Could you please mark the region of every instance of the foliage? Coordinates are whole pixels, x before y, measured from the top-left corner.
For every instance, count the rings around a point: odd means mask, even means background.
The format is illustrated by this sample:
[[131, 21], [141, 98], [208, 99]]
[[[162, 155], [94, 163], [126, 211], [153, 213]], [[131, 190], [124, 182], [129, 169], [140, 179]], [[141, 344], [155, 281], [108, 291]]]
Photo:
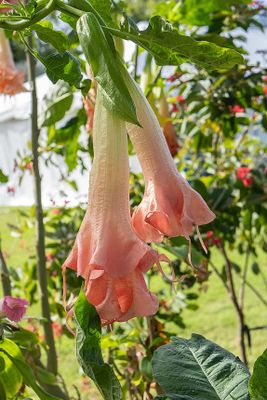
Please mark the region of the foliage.
[[168, 397], [175, 399], [182, 398], [194, 399], [196, 398], [205, 400], [214, 399], [249, 399], [248, 392], [248, 381], [250, 376], [248, 370], [237, 357], [199, 335], [193, 334], [191, 339], [187, 340], [179, 338], [173, 338], [170, 344], [162, 346], [155, 352], [152, 360], [153, 372], [155, 379], [165, 391]]
[[[75, 307], [77, 358], [85, 373], [94, 381], [105, 399], [138, 398], [157, 396], [161, 399], [224, 398], [221, 392], [234, 386], [233, 398], [264, 398], [263, 378], [266, 374], [265, 352], [257, 361], [248, 387], [249, 374], [243, 364], [227, 351], [196, 334], [189, 340], [176, 338], [169, 344], [172, 336], [185, 326], [182, 310], [187, 308], [197, 310], [196, 284], [204, 288], [212, 270], [230, 292], [229, 267], [242, 282], [243, 290], [247, 282], [247, 272], [250, 267], [258, 279], [264, 279], [263, 266], [251, 261], [257, 258], [257, 248], [267, 251], [266, 236], [266, 145], [255, 136], [255, 132], [267, 132], [266, 70], [258, 65], [254, 66], [243, 60], [244, 50], [240, 43], [244, 40], [235, 28], [247, 30], [252, 26], [262, 27], [259, 18], [264, 12], [264, 5], [251, 5], [247, 0], [233, 1], [193, 0], [158, 2], [153, 17], [147, 19], [147, 29], [141, 30], [122, 8], [134, 6], [123, 2], [72, 0], [68, 2], [27, 2], [26, 6], [20, 2], [7, 17], [1, 19], [0, 25], [4, 28], [17, 32], [16, 36], [45, 67], [49, 78], [56, 84], [53, 91], [45, 97], [46, 109], [39, 116], [39, 124], [45, 133], [40, 140], [39, 153], [48, 166], [54, 163], [55, 156], [62, 157], [67, 167], [67, 173], [62, 171], [62, 178], [77, 190], [77, 183], [68, 175], [77, 168], [87, 174], [87, 169], [79, 154], [88, 152], [93, 158], [92, 139], [88, 134], [85, 146], [80, 140], [87, 117], [83, 108], [75, 111], [75, 116], [68, 117], [75, 96], [86, 96], [92, 82], [87, 75], [86, 65], [81, 48], [96, 80], [106, 93], [106, 107], [127, 121], [137, 122], [133, 103], [120, 73], [121, 58], [118, 53], [117, 38], [130, 40], [142, 48], [136, 52], [135, 76], [139, 57], [149, 52], [151, 62], [146, 65], [149, 77], [145, 89], [163, 127], [166, 122], [171, 122], [176, 130], [180, 149], [175, 160], [179, 169], [185, 173], [192, 186], [201, 194], [218, 217], [211, 225], [202, 228], [207, 254], [202, 251], [196, 234], [192, 239], [192, 268], [188, 260], [188, 243], [182, 238], [166, 239], [158, 248], [170, 257], [175, 276], [182, 281], [175, 294], [164, 277], [158, 292], [160, 307], [158, 314], [145, 320], [140, 318], [125, 324], [115, 324], [112, 332], [100, 327], [100, 321], [93, 306], [87, 302], [81, 288], [82, 281], [71, 271], [67, 271], [67, 288], [78, 298]], [[28, 395], [24, 386], [32, 387], [41, 399], [49, 398], [43, 391], [43, 387], [57, 381], [45, 369], [41, 361], [41, 342], [36, 333], [6, 324], [4, 328], [2, 347], [8, 343], [15, 351], [3, 350], [0, 359], [0, 397]], [[67, 206], [45, 210], [47, 271], [51, 310], [63, 326], [62, 334], [71, 337], [63, 321], [65, 314], [61, 299], [62, 288], [61, 267], [71, 248], [84, 213], [81, 207], [71, 208]], [[19, 294], [23, 291], [32, 304], [38, 303], [36, 253], [21, 268], [9, 268], [13, 291]], [[143, 178], [138, 174], [131, 174], [130, 202], [132, 207], [140, 203], [144, 188]], [[31, 148], [19, 155], [16, 165], [20, 181], [27, 171], [33, 174]], [[32, 208], [28, 214], [21, 210], [22, 226], [10, 227], [11, 231], [16, 233], [24, 231], [32, 224], [36, 210]], [[222, 270], [211, 262], [211, 247], [217, 247], [225, 262]], [[245, 265], [229, 259], [227, 248], [246, 255]], [[174, 65], [176, 69], [169, 77], [151, 63], [152, 55], [160, 66]], [[249, 342], [254, 328], [244, 316], [242, 333]], [[54, 28], [50, 13], [56, 10], [60, 11], [62, 23]], [[163, 97], [167, 98], [169, 117], [160, 115], [160, 102]], [[240, 310], [245, 315], [244, 292], [238, 300]], [[149, 271], [147, 278], [149, 287], [155, 280], [155, 271]], [[0, 168], [0, 183], [6, 185], [8, 178]], [[207, 355], [210, 363], [207, 374], [202, 375]], [[141, 20], [143, 15], [134, 13], [135, 21]], [[31, 46], [28, 38], [31, 33], [34, 39]], [[155, 385], [155, 380], [168, 394]], [[232, 369], [236, 372], [234, 377], [229, 376]], [[146, 12], [142, 1], [140, 10]], [[184, 374], [184, 381], [177, 379]], [[43, 44], [49, 51], [43, 52]], [[144, 74], [136, 79], [144, 79]], [[201, 388], [196, 378], [202, 382]]]

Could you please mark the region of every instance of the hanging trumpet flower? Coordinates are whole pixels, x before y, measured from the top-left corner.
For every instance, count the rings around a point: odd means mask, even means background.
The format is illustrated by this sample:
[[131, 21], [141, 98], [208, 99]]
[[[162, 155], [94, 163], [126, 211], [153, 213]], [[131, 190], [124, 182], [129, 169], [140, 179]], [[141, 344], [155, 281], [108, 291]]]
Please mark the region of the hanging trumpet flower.
[[193, 227], [196, 226], [197, 232], [204, 249], [205, 247], [200, 236], [198, 226], [209, 223], [216, 217], [202, 198], [189, 184], [177, 170], [168, 148], [163, 134], [158, 121], [151, 107], [140, 88], [132, 79], [123, 67], [122, 72], [132, 97], [135, 103], [138, 119], [142, 127], [128, 123], [127, 128], [130, 138], [134, 146], [143, 170], [145, 181], [145, 193], [142, 201], [135, 211], [132, 218], [133, 225], [136, 232], [141, 239], [147, 242], [158, 242], [162, 241], [164, 235], [171, 237], [174, 236], [183, 236], [189, 240], [193, 232]]
[[19, 71], [16, 69], [8, 39], [6, 38], [4, 30], [0, 29], [0, 94], [13, 95], [26, 91], [23, 85], [24, 80], [24, 76], [23, 72]]
[[85, 291], [88, 301], [95, 306], [104, 324], [112, 323], [114, 321], [125, 321], [136, 316], [147, 316], [155, 313], [159, 304], [156, 298], [147, 288], [143, 275], [155, 263], [159, 263], [160, 256], [152, 249], [138, 238], [133, 229], [131, 223], [129, 200], [129, 169], [127, 139], [125, 122], [117, 118], [104, 107], [101, 90], [99, 86], [97, 97], [94, 118], [93, 136], [94, 146], [94, 158], [90, 178], [88, 207], [73, 248], [63, 267], [63, 273], [67, 267], [75, 270], [78, 276], [82, 276], [85, 281]]

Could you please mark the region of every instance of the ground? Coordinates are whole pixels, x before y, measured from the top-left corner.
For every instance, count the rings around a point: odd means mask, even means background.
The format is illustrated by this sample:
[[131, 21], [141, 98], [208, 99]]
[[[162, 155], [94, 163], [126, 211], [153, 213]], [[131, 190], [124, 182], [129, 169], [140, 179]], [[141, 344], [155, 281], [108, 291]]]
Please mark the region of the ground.
[[[189, 338], [193, 332], [198, 333], [215, 342], [237, 355], [240, 355], [237, 339], [237, 318], [228, 295], [223, 285], [219, 280], [216, 275], [211, 274], [206, 291], [201, 290], [199, 298], [196, 302], [198, 306], [198, 310], [185, 309], [183, 312], [183, 318], [186, 325], [185, 329], [175, 327], [177, 336]], [[18, 208], [6, 208], [2, 207], [0, 210], [0, 231], [2, 248], [7, 256], [8, 264], [18, 268], [24, 260], [25, 261], [34, 248], [34, 228], [29, 229], [22, 237], [18, 235], [14, 229], [12, 235], [10, 235], [10, 229], [7, 225], [16, 225], [18, 222]], [[75, 348], [74, 341], [64, 336], [57, 340], [57, 345], [59, 357], [60, 372], [69, 386], [76, 385], [81, 391], [83, 400], [89, 397], [86, 391], [86, 384], [81, 384], [81, 371], [75, 357]], [[265, 307], [248, 287], [246, 290], [246, 313], [248, 326], [252, 327], [266, 325], [267, 313], [266, 305]], [[248, 353], [249, 364], [251, 369], [255, 360], [263, 351], [266, 347], [267, 339], [267, 330], [253, 331], [251, 337], [251, 347]], [[250, 267], [248, 279], [264, 297], [266, 293], [266, 281], [259, 276], [255, 276]], [[267, 266], [266, 255], [258, 248], [259, 253], [258, 262], [264, 274]], [[219, 268], [222, 266], [223, 262], [218, 251], [215, 250], [212, 255], [213, 262]], [[238, 262], [241, 266], [245, 259], [236, 253], [230, 252], [230, 260]], [[38, 307], [33, 307], [30, 311], [31, 315], [38, 315]], [[159, 279], [154, 287], [160, 285]], [[95, 392], [92, 398], [98, 398]], [[256, 260], [251, 259], [250, 265]]]

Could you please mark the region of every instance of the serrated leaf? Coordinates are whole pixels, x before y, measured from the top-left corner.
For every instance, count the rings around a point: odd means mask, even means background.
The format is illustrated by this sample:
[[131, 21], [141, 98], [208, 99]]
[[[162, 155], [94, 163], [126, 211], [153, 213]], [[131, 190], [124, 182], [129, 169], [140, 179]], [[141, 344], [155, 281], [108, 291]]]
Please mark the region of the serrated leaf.
[[116, 53], [114, 49], [111, 49], [103, 31], [96, 17], [91, 13], [86, 13], [77, 21], [77, 31], [80, 41], [83, 50], [86, 58], [92, 69], [95, 79], [103, 89], [104, 104], [107, 109], [122, 119], [126, 121], [138, 124], [135, 107], [128, 90], [122, 78], [118, 67], [116, 64]]
[[32, 28], [37, 34], [40, 40], [46, 43], [47, 43], [51, 44], [54, 48], [60, 52], [67, 50], [69, 46], [68, 39], [64, 32], [58, 30], [54, 30], [53, 25], [50, 21], [46, 20], [42, 21], [41, 21], [36, 24], [32, 26]]
[[154, 352], [152, 361], [153, 375], [157, 382], [166, 391], [166, 396], [174, 399], [203, 400], [244, 400], [249, 400], [248, 387], [248, 383], [250, 376], [249, 372], [246, 367], [239, 359], [229, 352], [212, 342], [197, 334], [193, 334], [190, 340], [175, 337], [170, 344], [162, 346]]
[[75, 305], [75, 318], [77, 323], [76, 336], [76, 346], [77, 358], [84, 372], [94, 381], [102, 396], [106, 400], [122, 400], [122, 391], [119, 382], [112, 369], [109, 365], [105, 363], [102, 356], [100, 343], [101, 339], [101, 323], [98, 315], [95, 309], [87, 300], [83, 291], [81, 291]]
[[47, 127], [59, 121], [63, 118], [65, 114], [70, 108], [72, 104], [73, 100], [73, 94], [70, 87], [64, 81], [60, 81], [56, 86], [52, 88], [52, 91], [47, 94], [44, 100], [45, 108], [43, 112], [40, 116], [39, 125], [42, 127]]
[[233, 49], [218, 46], [214, 43], [203, 41], [195, 41], [192, 37], [179, 34], [178, 30], [166, 21], [161, 16], [155, 16], [150, 19], [148, 28], [143, 31], [134, 29], [132, 24], [129, 31], [129, 24], [124, 24], [121, 31], [113, 29], [109, 30], [111, 33], [124, 39], [133, 41], [151, 53], [155, 58], [156, 62], [160, 65], [179, 65], [185, 62], [190, 62], [209, 70], [228, 69], [237, 64], [241, 64], [245, 61], [242, 56]]
[[78, 60], [69, 52], [65, 51], [63, 54], [57, 53], [52, 53], [45, 57], [38, 56], [39, 60], [43, 63], [46, 68], [47, 75], [52, 82], [55, 83], [60, 79], [78, 88], [79, 88], [82, 77], [80, 69], [80, 64]]
[[251, 400], [264, 400], [266, 399], [267, 391], [267, 348], [263, 353], [256, 361], [254, 365], [253, 372], [253, 373], [249, 382], [249, 391], [251, 398]]

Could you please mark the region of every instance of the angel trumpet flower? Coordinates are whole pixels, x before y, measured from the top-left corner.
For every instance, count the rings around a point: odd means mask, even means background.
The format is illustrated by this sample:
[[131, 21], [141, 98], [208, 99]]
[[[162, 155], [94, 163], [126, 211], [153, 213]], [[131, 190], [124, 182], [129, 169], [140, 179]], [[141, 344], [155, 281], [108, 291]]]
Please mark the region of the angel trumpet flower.
[[13, 95], [25, 91], [25, 89], [23, 86], [24, 76], [23, 72], [17, 70], [15, 66], [9, 42], [5, 35], [4, 30], [0, 29], [0, 94]]
[[146, 316], [154, 314], [157, 310], [158, 304], [156, 297], [148, 291], [143, 275], [154, 263], [158, 263], [161, 256], [141, 240], [134, 232], [131, 222], [129, 200], [129, 167], [126, 128], [125, 123], [109, 112], [103, 105], [101, 89], [99, 87], [97, 96], [94, 117], [93, 137], [94, 147], [94, 158], [90, 176], [90, 190], [87, 210], [79, 231], [73, 248], [69, 256], [63, 265], [63, 274], [67, 267], [76, 271], [78, 276], [82, 276], [85, 281], [85, 291], [88, 301], [96, 307], [103, 324], [107, 324], [116, 321], [125, 321], [136, 316]]
[[197, 226], [209, 223], [216, 217], [202, 198], [189, 184], [177, 170], [168, 148], [167, 144], [157, 119], [148, 101], [139, 87], [124, 69], [124, 75], [126, 83], [136, 106], [137, 116], [142, 127], [130, 124], [127, 124], [127, 129], [131, 140], [134, 146], [143, 170], [145, 181], [145, 193], [142, 201], [133, 214], [132, 221], [135, 231], [141, 239], [147, 242], [158, 242], [162, 241], [164, 235], [171, 237], [176, 236], [183, 236], [190, 241], [190, 236], [193, 232], [193, 227], [195, 224], [201, 243], [205, 249]]

